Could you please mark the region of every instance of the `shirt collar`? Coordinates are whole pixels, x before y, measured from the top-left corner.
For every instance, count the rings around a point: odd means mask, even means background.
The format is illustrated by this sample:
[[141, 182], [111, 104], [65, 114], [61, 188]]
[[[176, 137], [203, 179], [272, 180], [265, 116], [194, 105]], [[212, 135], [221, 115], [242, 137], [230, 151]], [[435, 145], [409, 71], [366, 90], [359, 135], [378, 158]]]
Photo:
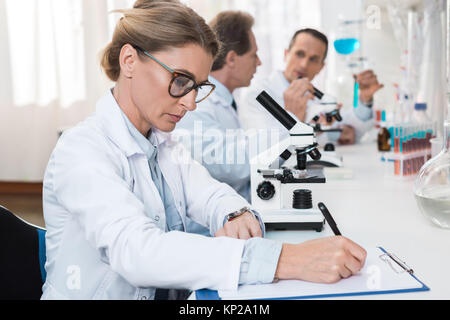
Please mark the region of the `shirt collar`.
[[276, 76], [279, 77], [280, 80], [284, 87], [288, 88], [290, 85], [290, 83], [286, 78], [283, 71], [280, 70], [276, 72]]
[[224, 100], [224, 103], [225, 101], [227, 105], [231, 105], [234, 99], [234, 98], [230, 91], [219, 81], [212, 76], [210, 75], [208, 80], [216, 86], [214, 93]]
[[[130, 127], [127, 123], [128, 119], [123, 112], [114, 97], [111, 89], [98, 101], [96, 111], [96, 116], [100, 121], [108, 137], [124, 151], [128, 158], [134, 154], [144, 153], [147, 154], [142, 147], [131, 133]], [[154, 128], [150, 137], [152, 143], [139, 133], [141, 137], [153, 146], [160, 146], [170, 139], [170, 133], [162, 132]], [[138, 132], [138, 131], [130, 121], [131, 126]]]
[[156, 138], [154, 134], [150, 133], [148, 138], [144, 137], [131, 122], [124, 112], [120, 109], [122, 116], [124, 119], [129, 132], [134, 139], [138, 145], [147, 156], [148, 160], [155, 160], [157, 153], [157, 143]]

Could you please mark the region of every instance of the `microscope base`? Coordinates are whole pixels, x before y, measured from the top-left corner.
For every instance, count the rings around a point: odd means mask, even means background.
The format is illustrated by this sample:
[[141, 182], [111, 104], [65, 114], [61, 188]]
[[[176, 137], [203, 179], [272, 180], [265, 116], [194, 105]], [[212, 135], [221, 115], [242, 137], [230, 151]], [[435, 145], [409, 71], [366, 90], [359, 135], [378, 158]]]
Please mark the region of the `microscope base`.
[[266, 231], [285, 231], [294, 230], [298, 231], [309, 230], [315, 230], [316, 232], [320, 232], [323, 230], [324, 224], [323, 222], [297, 222], [299, 223], [291, 222], [285, 222], [287, 223], [280, 222], [276, 222], [274, 223], [265, 223]]
[[256, 210], [261, 213], [261, 215], [264, 221], [267, 231], [276, 230], [314, 230], [318, 232], [322, 232], [325, 221], [323, 215], [319, 210], [311, 209], [282, 209], [280, 210], [270, 210], [266, 211], [262, 210]]

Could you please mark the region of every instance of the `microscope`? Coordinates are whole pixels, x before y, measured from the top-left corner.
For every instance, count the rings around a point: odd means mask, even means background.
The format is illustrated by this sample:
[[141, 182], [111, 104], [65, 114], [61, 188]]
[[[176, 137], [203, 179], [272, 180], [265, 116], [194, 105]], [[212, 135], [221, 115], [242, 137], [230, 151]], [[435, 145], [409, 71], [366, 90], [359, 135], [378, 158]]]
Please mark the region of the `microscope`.
[[[307, 106], [305, 120], [308, 123], [312, 121], [316, 123], [319, 119], [321, 114], [325, 116], [326, 122], [330, 124], [333, 120], [333, 118], [338, 121], [342, 121], [342, 117], [338, 108], [337, 109], [338, 104], [332, 96], [325, 94], [315, 87], [313, 85], [313, 94], [316, 99], [308, 101]], [[326, 129], [321, 131], [319, 126], [319, 132], [325, 132]], [[302, 77], [297, 78], [301, 79]]]
[[[308, 157], [315, 161], [320, 160], [321, 154], [318, 149], [313, 126], [295, 120], [264, 91], [255, 99], [289, 131], [289, 137], [261, 153], [251, 160], [251, 189], [252, 205], [262, 216], [267, 230], [311, 230], [322, 231], [324, 223], [324, 218], [320, 210], [313, 208], [312, 196], [311, 191], [305, 187], [310, 183], [325, 183], [326, 179], [321, 168], [309, 169], [307, 165]], [[299, 186], [293, 193], [291, 188]]]
[[[306, 123], [312, 123], [315, 133], [342, 132], [342, 129], [336, 128], [330, 128], [329, 125], [335, 120], [339, 122], [343, 120], [335, 98], [327, 94], [322, 93], [319, 89], [313, 86], [315, 99], [308, 101], [307, 106], [305, 120]], [[307, 162], [308, 167], [343, 167], [343, 158], [335, 150], [335, 146], [331, 143], [327, 143], [322, 150], [322, 157], [318, 160], [312, 159]], [[324, 126], [318, 122], [322, 114], [325, 118], [326, 123]]]

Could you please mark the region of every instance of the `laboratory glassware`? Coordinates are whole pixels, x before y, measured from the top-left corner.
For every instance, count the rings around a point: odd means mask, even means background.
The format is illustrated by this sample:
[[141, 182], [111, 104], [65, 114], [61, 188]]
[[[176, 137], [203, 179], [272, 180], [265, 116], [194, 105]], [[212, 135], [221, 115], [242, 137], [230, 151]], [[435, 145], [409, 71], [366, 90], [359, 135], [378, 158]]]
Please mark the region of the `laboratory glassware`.
[[350, 69], [352, 79], [347, 80], [353, 82], [353, 99], [352, 104], [354, 108], [358, 107], [359, 84], [356, 79], [355, 73], [355, 69], [358, 69], [360, 62], [361, 57], [357, 57], [351, 54], [360, 49], [361, 45], [361, 39], [363, 19], [358, 19], [356, 20], [342, 20], [340, 21], [337, 29], [336, 38], [334, 42], [334, 47], [337, 53], [344, 56], [347, 65]]
[[423, 165], [415, 181], [415, 196], [421, 213], [436, 225], [443, 228], [450, 229], [450, 120], [445, 120], [444, 125], [443, 144], [441, 152]]
[[360, 40], [360, 30], [363, 20], [342, 20], [339, 24], [335, 42], [334, 43], [334, 47], [336, 51], [340, 54], [344, 55], [348, 55], [359, 49], [361, 45]]

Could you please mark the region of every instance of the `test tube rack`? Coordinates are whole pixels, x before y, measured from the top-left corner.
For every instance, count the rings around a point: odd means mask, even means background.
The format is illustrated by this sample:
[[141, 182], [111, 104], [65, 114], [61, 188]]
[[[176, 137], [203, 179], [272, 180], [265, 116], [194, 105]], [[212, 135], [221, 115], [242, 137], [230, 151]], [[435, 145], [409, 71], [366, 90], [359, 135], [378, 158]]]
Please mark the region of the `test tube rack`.
[[386, 169], [387, 175], [402, 178], [414, 176], [418, 173], [421, 168], [431, 157], [431, 144], [430, 140], [435, 136], [436, 128], [436, 123], [424, 123], [422, 124], [402, 124], [389, 127], [391, 151], [382, 153], [381, 159], [386, 165]]
[[431, 150], [424, 150], [420, 151], [417, 151], [406, 154], [402, 154], [390, 152], [382, 153], [382, 161], [386, 163], [386, 171], [388, 175], [396, 177], [409, 177], [414, 176], [418, 173], [421, 168], [431, 157]]

